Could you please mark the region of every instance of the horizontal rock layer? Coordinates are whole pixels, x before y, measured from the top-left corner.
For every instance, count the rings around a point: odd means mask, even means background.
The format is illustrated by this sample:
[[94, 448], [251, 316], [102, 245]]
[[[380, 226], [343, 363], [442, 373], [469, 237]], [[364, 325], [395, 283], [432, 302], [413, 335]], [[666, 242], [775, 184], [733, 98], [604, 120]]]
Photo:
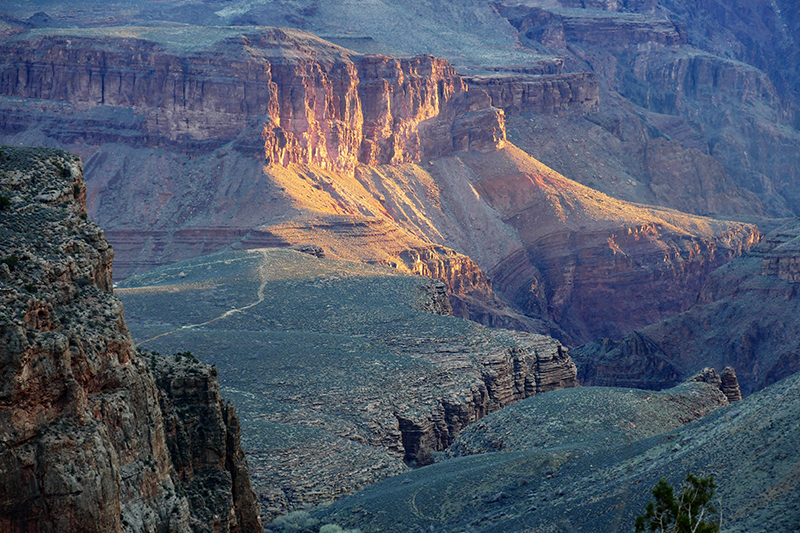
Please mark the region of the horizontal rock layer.
[[484, 90], [489, 94], [493, 106], [503, 109], [508, 114], [530, 113], [545, 114], [553, 114], [566, 111], [572, 111], [580, 113], [591, 113], [597, 111], [599, 104], [599, 86], [593, 73], [569, 73], [557, 75], [525, 76], [506, 74], [494, 76], [490, 75], [468, 76], [464, 78], [469, 86]]
[[465, 427], [491, 413], [520, 400], [545, 392], [573, 387], [577, 384], [574, 374], [574, 367], [565, 350], [556, 342], [548, 338], [531, 339], [520, 337], [520, 346], [483, 358], [482, 363], [481, 381], [471, 389], [471, 398], [466, 401], [455, 402], [443, 398], [427, 418], [412, 418], [397, 414], [398, 426], [402, 436], [402, 448], [405, 454], [404, 459], [419, 464], [430, 462], [431, 452], [445, 450]]
[[[774, 267], [777, 257], [785, 256], [780, 250], [797, 239], [800, 225], [794, 220], [767, 235], [759, 245], [747, 253], [713, 272], [704, 283], [696, 304], [677, 316], [638, 329], [620, 341], [598, 340], [579, 347], [572, 352], [579, 367], [579, 377], [583, 383], [601, 385], [632, 385], [647, 388], [663, 388], [707, 366], [716, 368], [733, 367], [742, 395], [748, 395], [800, 370], [800, 359], [796, 355], [798, 347], [798, 285]], [[732, 398], [738, 393], [732, 388], [729, 393]]]

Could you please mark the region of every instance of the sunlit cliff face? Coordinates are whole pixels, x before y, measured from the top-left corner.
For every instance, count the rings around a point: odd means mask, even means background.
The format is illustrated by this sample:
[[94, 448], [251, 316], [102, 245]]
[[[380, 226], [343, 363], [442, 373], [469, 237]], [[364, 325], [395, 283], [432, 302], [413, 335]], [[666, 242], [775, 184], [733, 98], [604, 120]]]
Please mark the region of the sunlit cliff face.
[[267, 162], [286, 166], [291, 163], [313, 164], [322, 168], [351, 174], [358, 163], [372, 165], [417, 162], [423, 158], [424, 145], [420, 138], [420, 124], [441, 114], [444, 107], [455, 95], [466, 91], [466, 86], [450, 64], [443, 60], [426, 55], [403, 59], [378, 55], [341, 57], [334, 61], [307, 60], [275, 63], [271, 67], [273, 80], [277, 86], [278, 109], [263, 130]]

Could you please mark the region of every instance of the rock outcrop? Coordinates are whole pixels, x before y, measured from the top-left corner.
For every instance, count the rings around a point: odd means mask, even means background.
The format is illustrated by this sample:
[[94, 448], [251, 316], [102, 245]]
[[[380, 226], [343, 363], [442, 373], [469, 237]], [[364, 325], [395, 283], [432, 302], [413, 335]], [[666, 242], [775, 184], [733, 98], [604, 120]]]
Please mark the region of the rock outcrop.
[[[295, 52], [285, 57], [272, 59], [271, 68], [277, 88], [278, 106], [263, 134], [268, 162], [281, 164], [304, 163], [351, 173], [358, 163], [370, 165], [420, 161], [423, 149], [418, 132], [419, 123], [438, 115], [449, 100], [467, 88], [448, 62], [428, 55], [402, 59], [380, 55], [355, 56], [340, 48], [337, 57], [322, 62], [317, 54], [309, 55], [305, 61], [299, 61]], [[267, 41], [286, 49], [297, 50], [298, 36], [277, 33], [265, 36], [260, 44], [263, 49]]]
[[551, 339], [519, 337], [519, 346], [485, 356], [481, 362], [483, 368], [480, 381], [471, 388], [471, 398], [455, 397], [440, 399], [432, 414], [427, 414], [423, 417], [409, 417], [403, 414], [396, 414], [404, 452], [404, 460], [420, 465], [431, 462], [431, 452], [442, 451], [448, 448], [458, 434], [470, 424], [497, 410], [529, 397], [546, 392], [574, 387], [577, 383], [574, 372], [574, 367], [565, 350]]
[[567, 47], [567, 43], [578, 43], [622, 49], [634, 45], [649, 43], [663, 45], [678, 45], [687, 43], [686, 28], [681, 24], [665, 18], [638, 13], [596, 9], [593, 5], [570, 6], [566, 9], [550, 9], [532, 8], [523, 6], [501, 7], [500, 13], [526, 38], [552, 48], [562, 49]]
[[525, 450], [540, 450], [567, 446], [577, 448], [591, 449], [597, 446], [609, 446], [651, 437], [678, 428], [701, 418], [730, 403], [720, 388], [720, 377], [712, 370], [707, 373], [701, 373], [679, 385], [659, 392], [623, 388], [595, 387], [561, 391], [551, 395], [522, 401], [486, 417], [465, 429], [443, 455], [443, 459], [496, 452], [517, 452]]
[[729, 402], [734, 402], [742, 399], [741, 393], [735, 371], [733, 368], [728, 366], [724, 368], [721, 377], [721, 390], [728, 399]]
[[[146, 363], [137, 355], [124, 321], [120, 302], [113, 296], [111, 286], [113, 253], [99, 228], [87, 220], [85, 206], [86, 191], [79, 158], [60, 151], [47, 149], [22, 149], [3, 146], [0, 150], [0, 314], [0, 371], [3, 377], [0, 393], [0, 426], [2, 430], [0, 501], [0, 530], [12, 532], [80, 531], [221, 531], [240, 532], [260, 530], [260, 521], [236, 439], [237, 419], [216, 396], [189, 398], [158, 387]], [[194, 473], [183, 468], [175, 446], [170, 446], [164, 413], [174, 409], [202, 410], [218, 420], [219, 434], [200, 436], [207, 428], [184, 421], [186, 443], [217, 451], [222, 457], [215, 461], [209, 455], [195, 465], [216, 501], [196, 499], [191, 484]], [[207, 368], [198, 368], [200, 379], [212, 391], [217, 383]]]
[[742, 399], [734, 368], [728, 366], [724, 368], [721, 375], [717, 373], [715, 369], [706, 367], [688, 380], [688, 382], [700, 382], [707, 383], [716, 387], [719, 391], [723, 393], [729, 402], [738, 401]]

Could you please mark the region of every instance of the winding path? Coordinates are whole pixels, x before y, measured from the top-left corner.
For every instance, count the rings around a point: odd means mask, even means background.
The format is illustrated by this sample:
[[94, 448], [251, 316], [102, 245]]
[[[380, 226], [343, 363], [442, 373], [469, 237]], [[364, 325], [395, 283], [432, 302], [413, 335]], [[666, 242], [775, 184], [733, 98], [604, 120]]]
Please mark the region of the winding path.
[[214, 322], [228, 317], [236, 313], [242, 312], [251, 308], [259, 304], [264, 301], [264, 291], [267, 281], [267, 273], [266, 269], [268, 258], [266, 252], [260, 251], [263, 258], [263, 262], [259, 269], [259, 275], [261, 279], [261, 283], [257, 291], [257, 300], [250, 304], [242, 307], [231, 309], [227, 311], [219, 316], [204, 322], [195, 324], [185, 325], [170, 331], [165, 332], [151, 338], [136, 343], [135, 346], [138, 347], [144, 344], [172, 334], [180, 331], [202, 327]]

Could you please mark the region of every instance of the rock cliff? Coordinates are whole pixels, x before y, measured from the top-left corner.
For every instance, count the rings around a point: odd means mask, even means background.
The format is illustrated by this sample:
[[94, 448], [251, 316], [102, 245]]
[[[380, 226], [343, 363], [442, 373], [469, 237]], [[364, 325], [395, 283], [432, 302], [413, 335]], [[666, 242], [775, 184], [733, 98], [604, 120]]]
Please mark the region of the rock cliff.
[[[14, 532], [79, 531], [260, 531], [260, 522], [237, 441], [237, 418], [216, 395], [190, 398], [174, 389], [158, 387], [145, 361], [137, 355], [124, 321], [120, 302], [113, 296], [111, 286], [113, 253], [99, 228], [87, 220], [85, 207], [86, 191], [79, 158], [60, 151], [45, 149], [22, 149], [3, 146], [0, 150], [0, 294], [0, 368], [3, 378], [0, 393], [0, 425], [3, 429], [0, 456], [2, 467], [0, 530]], [[185, 418], [182, 445], [176, 448], [170, 441], [169, 413], [186, 409], [203, 412], [217, 419], [218, 434], [202, 435], [207, 427]], [[178, 458], [183, 444], [221, 454], [215, 460], [210, 454], [195, 462], [196, 472], [186, 469]], [[198, 499], [191, 480], [207, 475], [206, 487], [216, 501]], [[197, 383], [213, 391], [217, 381], [207, 368], [195, 368]], [[176, 371], [177, 364], [165, 363], [164, 372]]]
[[548, 317], [562, 328], [572, 341], [585, 342], [599, 334], [620, 337], [626, 332], [688, 309], [696, 300], [706, 276], [716, 268], [753, 247], [761, 237], [755, 226], [694, 217], [670, 210], [621, 202], [564, 178], [515, 147], [511, 146], [480, 157], [467, 153], [458, 157], [472, 171], [474, 187], [481, 198], [496, 210], [507, 224], [515, 229], [526, 251], [510, 254], [488, 271], [496, 281], [496, 290], [514, 299], [514, 303], [531, 315]]
[[[782, 260], [790, 265], [798, 250], [792, 245], [800, 233], [800, 224], [794, 220], [765, 236], [762, 242], [743, 256], [714, 271], [705, 282], [695, 305], [679, 315], [636, 330], [620, 341], [598, 340], [579, 347], [571, 352], [579, 367], [579, 377], [584, 383], [602, 385], [628, 384], [648, 388], [662, 388], [706, 366], [718, 368], [733, 367], [743, 395], [751, 394], [799, 370], [797, 333], [800, 329], [797, 319], [797, 281], [776, 267]], [[738, 394], [733, 386], [728, 394], [734, 399]], [[723, 371], [723, 384], [731, 378]]]
[[[617, 2], [580, 3], [560, 1], [548, 3], [499, 2], [497, 11], [515, 27], [523, 44], [540, 53], [562, 54], [566, 68], [577, 72], [592, 71], [597, 77], [601, 99], [594, 115], [553, 123], [530, 115], [509, 125], [512, 141], [561, 173], [621, 199], [663, 205], [699, 214], [791, 216], [796, 210], [796, 196], [785, 185], [797, 181], [790, 155], [778, 146], [800, 146], [796, 117], [798, 94], [793, 82], [788, 81], [798, 68], [797, 41], [784, 37], [798, 22], [781, 2], [726, 2], [707, 0], [697, 3], [673, 0], [655, 6], [651, 1], [624, 5]], [[525, 132], [533, 123], [536, 135]]]
[[467, 75], [464, 80], [472, 87], [482, 89], [489, 94], [493, 106], [503, 109], [508, 114], [533, 113], [547, 115], [568, 111], [580, 114], [596, 112], [599, 105], [599, 88], [595, 76], [590, 73], [568, 73], [552, 75], [523, 75], [517, 73]]

